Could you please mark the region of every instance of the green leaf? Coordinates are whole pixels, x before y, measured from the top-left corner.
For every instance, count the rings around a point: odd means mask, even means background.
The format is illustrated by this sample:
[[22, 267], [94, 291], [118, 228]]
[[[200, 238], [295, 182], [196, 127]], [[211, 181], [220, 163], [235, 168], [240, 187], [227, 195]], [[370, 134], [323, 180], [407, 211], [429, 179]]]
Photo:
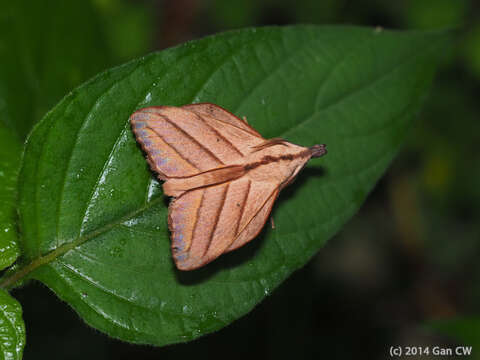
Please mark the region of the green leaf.
[[0, 123], [0, 270], [12, 264], [19, 255], [19, 250], [17, 241], [16, 212], [17, 188], [17, 178], [20, 165], [21, 149], [22, 147], [20, 142], [12, 131]]
[[69, 91], [90, 77], [109, 66], [110, 62], [106, 44], [103, 38], [98, 18], [89, 1], [81, 0], [49, 0], [41, 1], [19, 0], [15, 1], [0, 0], [0, 121], [12, 129], [23, 139], [28, 133], [34, 123], [38, 120]]
[[[334, 233], [354, 214], [396, 153], [431, 83], [436, 59], [448, 43], [449, 34], [442, 32], [391, 32], [352, 27], [293, 26], [295, 27], [250, 29], [224, 33], [150, 55], [104, 73], [72, 92], [46, 116], [29, 137], [21, 173], [20, 208], [25, 254], [23, 269], [2, 282], [6, 287], [26, 275], [44, 282], [61, 298], [66, 301], [92, 326], [110, 335], [127, 341], [160, 345], [190, 340], [223, 327], [248, 312], [295, 270], [304, 265]], [[330, 152], [325, 158], [311, 161], [295, 183], [284, 191], [274, 209], [276, 229], [266, 228], [261, 236], [243, 248], [224, 256], [202, 269], [191, 272], [176, 272], [171, 259], [169, 235], [167, 229], [167, 202], [132, 135], [127, 118], [135, 109], [153, 105], [179, 105], [195, 102], [214, 102], [247, 119], [265, 138], [279, 136], [303, 145], [326, 143]]]
[[22, 316], [22, 309], [20, 304], [4, 290], [0, 288], [0, 359], [5, 360], [18, 360], [22, 359], [22, 355], [25, 344], [25, 328]]

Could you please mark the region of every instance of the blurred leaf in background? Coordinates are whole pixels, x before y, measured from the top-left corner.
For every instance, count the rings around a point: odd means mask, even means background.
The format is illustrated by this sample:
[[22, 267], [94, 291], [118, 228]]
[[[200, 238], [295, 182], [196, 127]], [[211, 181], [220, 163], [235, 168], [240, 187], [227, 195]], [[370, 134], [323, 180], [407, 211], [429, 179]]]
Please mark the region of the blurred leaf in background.
[[25, 138], [34, 123], [40, 118], [69, 91], [82, 82], [104, 69], [112, 63], [107, 44], [102, 34], [100, 21], [90, 2], [81, 0], [67, 1], [56, 0], [34, 1], [23, 0], [15, 1], [1, 0], [0, 29], [0, 98], [4, 107], [0, 115], [0, 120], [16, 132], [21, 139]]
[[405, 4], [405, 19], [408, 27], [413, 28], [430, 29], [437, 28], [456, 27], [465, 24], [465, 19], [470, 10], [471, 0], [409, 0], [404, 2]]
[[480, 318], [476, 315], [471, 317], [462, 317], [440, 320], [430, 322], [429, 328], [439, 331], [450, 336], [461, 343], [473, 347], [473, 354], [475, 359], [479, 359], [478, 348], [480, 345]]
[[108, 44], [108, 48], [115, 63], [121, 63], [143, 55], [152, 50], [157, 27], [159, 26], [158, 17], [155, 13], [156, 9], [152, 1], [142, 1], [108, 0], [91, 0], [98, 13], [99, 19]]
[[213, 25], [215, 28], [230, 29], [255, 25], [262, 9], [262, 2], [254, 0], [249, 0], [229, 2], [222, 0], [213, 0], [209, 2], [204, 2], [202, 12], [201, 22], [209, 27]]
[[480, 22], [472, 25], [471, 31], [465, 35], [464, 50], [464, 58], [465, 64], [468, 70], [475, 76], [477, 81], [480, 81]]

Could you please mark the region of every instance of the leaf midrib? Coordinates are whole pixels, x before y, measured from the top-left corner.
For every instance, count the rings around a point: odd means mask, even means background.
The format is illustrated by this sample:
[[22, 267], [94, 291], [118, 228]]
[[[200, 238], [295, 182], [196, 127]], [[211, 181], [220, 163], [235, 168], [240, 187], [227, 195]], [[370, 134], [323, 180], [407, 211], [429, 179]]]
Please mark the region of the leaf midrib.
[[67, 252], [74, 249], [89, 240], [95, 238], [117, 226], [124, 222], [125, 222], [147, 210], [156, 204], [162, 201], [163, 196], [159, 196], [150, 202], [120, 218], [116, 221], [105, 224], [105, 225], [94, 230], [89, 233], [66, 242], [53, 250], [44, 255], [38, 257], [10, 276], [3, 279], [0, 283], [0, 288], [8, 288], [15, 284], [19, 280], [27, 275], [37, 268], [53, 261], [58, 257], [61, 256]]

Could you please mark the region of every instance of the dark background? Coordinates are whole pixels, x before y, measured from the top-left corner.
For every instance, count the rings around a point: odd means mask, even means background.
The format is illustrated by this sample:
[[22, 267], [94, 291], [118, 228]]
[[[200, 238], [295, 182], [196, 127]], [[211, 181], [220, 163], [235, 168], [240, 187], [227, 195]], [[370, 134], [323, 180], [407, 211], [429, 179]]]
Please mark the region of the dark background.
[[[158, 348], [128, 344], [112, 339], [85, 325], [70, 307], [60, 301], [43, 285], [34, 283], [13, 293], [23, 306], [27, 332], [25, 359], [131, 359], [210, 358], [244, 359], [249, 357], [303, 359], [386, 359], [390, 345], [451, 346], [461, 343], [474, 346], [474, 352], [480, 353], [480, 333], [476, 336], [475, 329], [479, 330], [480, 268], [477, 263], [480, 252], [480, 50], [480, 2], [475, 0], [374, 0], [370, 1], [324, 0], [176, 0], [154, 1], [92, 0], [93, 7], [102, 19], [100, 27], [111, 48], [110, 67], [138, 56], [210, 34], [238, 27], [306, 23], [350, 24], [399, 29], [432, 29], [446, 27], [459, 27], [455, 49], [442, 64], [430, 95], [404, 148], [356, 216], [329, 242], [307, 266], [292, 276], [249, 314], [221, 331], [189, 343]], [[467, 319], [444, 326], [444, 332], [436, 331], [432, 323], [435, 319]]]

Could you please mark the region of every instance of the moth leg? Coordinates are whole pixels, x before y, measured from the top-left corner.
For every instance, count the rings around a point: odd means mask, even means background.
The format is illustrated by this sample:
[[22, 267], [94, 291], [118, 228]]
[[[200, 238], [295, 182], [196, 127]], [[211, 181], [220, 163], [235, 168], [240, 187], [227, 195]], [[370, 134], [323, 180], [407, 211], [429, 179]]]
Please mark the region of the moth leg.
[[246, 124], [248, 124], [248, 122], [246, 116], [243, 116], [243, 119]]
[[274, 229], [275, 229], [275, 225], [273, 216], [270, 217], [271, 228]]

